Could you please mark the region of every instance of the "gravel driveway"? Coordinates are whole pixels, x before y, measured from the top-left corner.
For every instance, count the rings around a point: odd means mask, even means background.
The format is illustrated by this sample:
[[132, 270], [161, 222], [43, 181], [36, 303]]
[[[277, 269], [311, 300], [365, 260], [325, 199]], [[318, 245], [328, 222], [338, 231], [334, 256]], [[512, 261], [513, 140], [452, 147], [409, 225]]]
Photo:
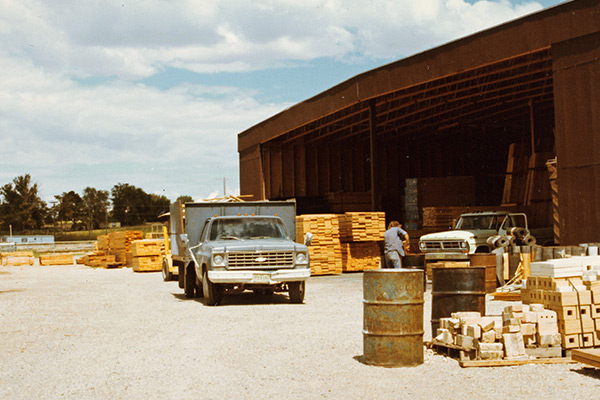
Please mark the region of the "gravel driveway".
[[[262, 297], [249, 292], [225, 298], [223, 306], [205, 307], [200, 300], [186, 300], [175, 282], [163, 282], [160, 273], [135, 273], [128, 269], [104, 270], [75, 265], [46, 267], [0, 267], [0, 399], [317, 399], [596, 399], [600, 398], [600, 371], [579, 364], [539, 365], [487, 368], [460, 368], [456, 360], [427, 351], [424, 364], [410, 368], [386, 368], [363, 365], [358, 359], [362, 354], [362, 273], [312, 277], [307, 284], [305, 304], [290, 304], [286, 295]], [[432, 338], [429, 329], [431, 295], [427, 291], [425, 309], [425, 340]]]

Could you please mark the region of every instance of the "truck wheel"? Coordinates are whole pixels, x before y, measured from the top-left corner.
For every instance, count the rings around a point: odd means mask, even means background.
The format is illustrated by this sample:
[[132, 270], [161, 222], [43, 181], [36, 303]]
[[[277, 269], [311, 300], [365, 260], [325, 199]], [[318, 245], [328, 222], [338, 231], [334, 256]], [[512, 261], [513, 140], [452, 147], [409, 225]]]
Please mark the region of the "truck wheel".
[[167, 259], [165, 258], [163, 258], [162, 268], [162, 272], [163, 280], [165, 281], [169, 281], [173, 280], [173, 273], [172, 275], [169, 269], [169, 264]]
[[196, 276], [194, 267], [195, 266], [191, 265], [186, 268], [184, 284], [184, 293], [186, 298], [194, 298], [196, 289]]
[[289, 282], [288, 285], [289, 297], [291, 302], [294, 303], [302, 303], [304, 299], [305, 291], [305, 283], [306, 282], [303, 281], [299, 282]]
[[179, 288], [184, 289], [184, 279], [185, 275], [184, 271], [184, 267], [180, 265], [178, 265], [178, 284]]
[[205, 305], [210, 306], [214, 306], [218, 305], [221, 299], [222, 295], [221, 290], [219, 286], [209, 281], [206, 269], [203, 273], [202, 283]]

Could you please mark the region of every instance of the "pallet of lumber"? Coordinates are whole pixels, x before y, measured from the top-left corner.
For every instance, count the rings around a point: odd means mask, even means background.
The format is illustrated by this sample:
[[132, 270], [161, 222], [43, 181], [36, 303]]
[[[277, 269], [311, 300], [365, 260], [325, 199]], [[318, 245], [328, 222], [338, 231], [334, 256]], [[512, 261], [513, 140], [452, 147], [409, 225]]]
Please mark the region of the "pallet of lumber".
[[134, 272], [154, 272], [162, 270], [162, 257], [159, 255], [149, 255], [145, 256], [137, 256], [133, 257], [132, 264], [132, 268]]
[[600, 369], [600, 348], [598, 349], [575, 349], [571, 351], [571, 359], [574, 361], [590, 365]]
[[101, 251], [108, 253], [110, 249], [110, 243], [109, 236], [107, 235], [99, 235], [97, 238], [96, 246], [96, 250]]
[[347, 212], [342, 216], [340, 218], [340, 237], [343, 242], [378, 241], [382, 240], [386, 229], [385, 212]]
[[365, 270], [378, 269], [381, 261], [381, 251], [380, 242], [372, 241], [370, 242], [358, 242], [342, 243], [342, 268], [344, 272], [365, 271]]
[[96, 252], [92, 253], [89, 253], [77, 260], [77, 264], [81, 263], [87, 266], [97, 268], [118, 268], [123, 266], [123, 264], [117, 261], [115, 255], [106, 254], [103, 252]]
[[13, 266], [30, 265], [34, 265], [35, 259], [33, 252], [27, 251], [20, 251], [18, 252], [8, 252], [0, 253], [0, 264], [4, 266]]
[[111, 251], [118, 252], [131, 252], [131, 242], [135, 240], [139, 240], [143, 238], [142, 231], [117, 231], [109, 234], [109, 238]]
[[343, 272], [342, 263], [342, 251], [341, 244], [334, 245], [308, 246], [310, 261], [311, 275], [323, 275], [340, 274]]
[[72, 265], [74, 259], [73, 254], [67, 253], [57, 253], [53, 254], [45, 254], [39, 256], [39, 263], [41, 266], [58, 265]]

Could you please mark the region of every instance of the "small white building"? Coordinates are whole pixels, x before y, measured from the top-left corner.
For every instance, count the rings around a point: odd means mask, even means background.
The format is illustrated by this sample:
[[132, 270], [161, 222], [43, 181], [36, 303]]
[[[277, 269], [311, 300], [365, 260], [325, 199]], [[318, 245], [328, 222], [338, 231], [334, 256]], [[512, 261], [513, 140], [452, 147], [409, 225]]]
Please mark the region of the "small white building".
[[47, 243], [51, 244], [54, 243], [54, 235], [14, 235], [12, 236], [0, 236], [0, 242], [12, 243], [19, 244], [30, 244]]

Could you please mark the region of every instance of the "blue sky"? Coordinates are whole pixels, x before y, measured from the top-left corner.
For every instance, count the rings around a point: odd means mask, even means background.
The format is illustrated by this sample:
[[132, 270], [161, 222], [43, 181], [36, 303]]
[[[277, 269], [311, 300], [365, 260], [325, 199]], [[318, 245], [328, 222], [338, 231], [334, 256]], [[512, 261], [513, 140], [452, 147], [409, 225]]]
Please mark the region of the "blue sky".
[[237, 139], [238, 133], [296, 103], [313, 96], [357, 74], [562, 2], [558, 1], [460, 0], [304, 0], [246, 0], [226, 1], [188, 0], [161, 1], [103, 0], [0, 0], [0, 186], [18, 176], [30, 173], [44, 200], [73, 189], [80, 194], [86, 186], [109, 191], [116, 183], [127, 183], [174, 200], [178, 195], [192, 195], [196, 200], [223, 195], [223, 178], [227, 178], [227, 194], [239, 194]]

